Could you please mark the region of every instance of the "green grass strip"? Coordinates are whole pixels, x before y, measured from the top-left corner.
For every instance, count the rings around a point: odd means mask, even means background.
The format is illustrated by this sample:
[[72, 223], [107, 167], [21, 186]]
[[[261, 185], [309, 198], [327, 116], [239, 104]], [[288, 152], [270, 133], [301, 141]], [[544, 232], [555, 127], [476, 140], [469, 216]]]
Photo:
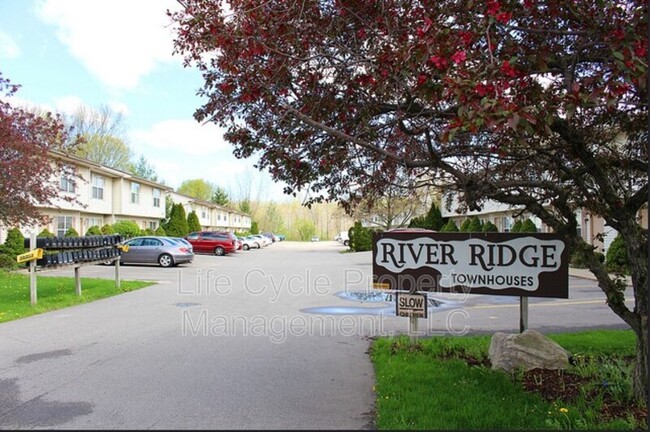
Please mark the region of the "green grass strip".
[[37, 303], [33, 308], [30, 303], [30, 291], [29, 276], [24, 274], [0, 272], [0, 323], [22, 318], [29, 316], [109, 297], [155, 284], [154, 282], [144, 281], [134, 281], [124, 280], [120, 282], [121, 287], [117, 290], [114, 279], [81, 278], [82, 296], [78, 297], [75, 292], [75, 279], [70, 277], [37, 276]]

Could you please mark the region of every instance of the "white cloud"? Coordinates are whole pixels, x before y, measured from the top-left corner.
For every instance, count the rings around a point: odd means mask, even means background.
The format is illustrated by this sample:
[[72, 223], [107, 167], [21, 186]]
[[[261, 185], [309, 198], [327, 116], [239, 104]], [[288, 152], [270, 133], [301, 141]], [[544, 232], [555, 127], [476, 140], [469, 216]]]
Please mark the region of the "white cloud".
[[119, 89], [131, 89], [137, 86], [141, 78], [149, 73], [159, 64], [181, 60], [172, 57], [173, 45], [173, 36], [166, 10], [179, 8], [178, 4], [172, 0], [99, 0], [95, 1], [81, 0], [42, 0], [37, 5], [37, 12], [44, 21], [57, 26], [57, 36], [84, 65], [92, 73], [108, 86]]
[[79, 107], [84, 106], [82, 99], [76, 96], [66, 96], [59, 98], [55, 99], [54, 103], [57, 111], [67, 115], [72, 115], [77, 111]]
[[223, 131], [212, 123], [202, 125], [193, 120], [173, 119], [157, 123], [147, 130], [135, 130], [130, 133], [130, 140], [135, 148], [139, 145], [157, 151], [181, 152], [186, 155], [212, 155], [223, 152], [224, 148], [230, 150], [229, 146], [223, 139]]
[[18, 46], [15, 42], [10, 36], [5, 33], [0, 32], [0, 58], [9, 59], [18, 57], [20, 53], [20, 50]]

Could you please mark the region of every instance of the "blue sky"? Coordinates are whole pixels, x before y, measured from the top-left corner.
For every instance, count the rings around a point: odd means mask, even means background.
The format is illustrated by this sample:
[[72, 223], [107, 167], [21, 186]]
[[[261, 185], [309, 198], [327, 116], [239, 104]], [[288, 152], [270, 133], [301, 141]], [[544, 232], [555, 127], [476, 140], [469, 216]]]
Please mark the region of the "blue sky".
[[222, 139], [222, 132], [212, 124], [200, 125], [191, 117], [202, 102], [195, 92], [201, 87], [202, 79], [197, 70], [183, 68], [181, 56], [173, 55], [173, 31], [164, 11], [180, 8], [174, 0], [0, 0], [0, 70], [4, 77], [22, 86], [12, 103], [37, 106], [51, 111], [71, 113], [80, 105], [96, 108], [106, 105], [124, 114], [129, 144], [135, 156], [144, 155], [168, 185], [178, 187], [183, 180], [201, 178], [226, 188], [235, 199], [250, 187], [254, 200], [257, 195], [278, 201], [287, 199], [282, 193], [282, 186], [272, 182], [266, 173], [260, 173], [252, 167], [254, 160], [239, 160], [232, 156], [232, 147]]

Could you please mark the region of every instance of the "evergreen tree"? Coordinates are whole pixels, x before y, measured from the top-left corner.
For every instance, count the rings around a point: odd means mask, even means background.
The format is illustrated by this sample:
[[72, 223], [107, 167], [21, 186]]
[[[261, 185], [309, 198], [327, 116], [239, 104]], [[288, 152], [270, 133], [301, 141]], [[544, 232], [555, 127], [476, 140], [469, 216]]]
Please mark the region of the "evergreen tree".
[[168, 236], [179, 237], [183, 237], [189, 233], [189, 229], [186, 215], [185, 210], [182, 204], [178, 203], [173, 205], [171, 209], [169, 223], [163, 227]]
[[477, 216], [473, 216], [470, 220], [470, 223], [468, 228], [468, 232], [482, 232], [483, 230], [483, 225], [479, 218]]
[[115, 231], [112, 225], [108, 224], [103, 225], [100, 230], [103, 235], [106, 235], [115, 234]]
[[100, 235], [102, 234], [101, 229], [96, 225], [92, 225], [94, 226], [89, 227], [85, 235], [87, 236], [96, 235]]
[[37, 236], [37, 237], [41, 237], [52, 238], [56, 236], [52, 233], [46, 228], [44, 228]]
[[188, 214], [187, 219], [188, 228], [188, 232], [192, 232], [201, 231], [202, 227], [201, 226], [197, 215], [195, 211], [193, 210]]
[[135, 237], [141, 235], [141, 230], [139, 226], [135, 222], [131, 220], [124, 220], [116, 222], [112, 225], [113, 233], [119, 234], [127, 238]]
[[258, 222], [254, 221], [253, 220], [251, 224], [251, 228], [250, 230], [251, 234], [259, 234], [259, 227]]
[[18, 228], [14, 227], [7, 232], [7, 237], [4, 244], [6, 252], [14, 256], [14, 257], [25, 252], [27, 250], [25, 247], [25, 238], [22, 233]]
[[533, 221], [532, 220], [528, 218], [523, 222], [522, 227], [520, 232], [531, 233], [537, 232], [537, 228]]
[[66, 232], [64, 236], [67, 237], [79, 237], [79, 235], [77, 231], [72, 227], [70, 227]]
[[449, 219], [447, 223], [441, 228], [441, 232], [459, 232], [459, 229], [453, 220]]
[[490, 221], [487, 221], [483, 226], [482, 231], [487, 233], [488, 232], [498, 232], [498, 230], [497, 226]]
[[471, 219], [465, 219], [461, 225], [460, 230], [460, 232], [470, 232], [471, 223]]
[[167, 235], [163, 227], [162, 226], [158, 226], [158, 227], [154, 232], [155, 235], [160, 236], [167, 236]]
[[624, 240], [622, 236], [618, 234], [607, 250], [606, 257], [606, 267], [609, 272], [616, 273], [629, 273], [629, 264]]
[[514, 233], [518, 233], [521, 232], [523, 224], [524, 223], [520, 220], [517, 220], [512, 226], [510, 230], [510, 232]]

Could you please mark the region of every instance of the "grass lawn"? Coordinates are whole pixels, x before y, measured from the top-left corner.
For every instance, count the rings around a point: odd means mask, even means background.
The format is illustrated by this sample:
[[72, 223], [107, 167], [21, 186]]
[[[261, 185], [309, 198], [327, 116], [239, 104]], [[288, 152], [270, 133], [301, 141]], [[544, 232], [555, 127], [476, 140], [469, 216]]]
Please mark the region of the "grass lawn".
[[152, 285], [155, 282], [141, 281], [130, 281], [122, 280], [120, 289], [115, 288], [115, 280], [85, 278], [81, 277], [82, 296], [78, 298], [75, 292], [75, 277], [63, 277], [37, 276], [37, 305], [33, 307], [30, 304], [30, 294], [29, 275], [0, 271], [0, 323], [25, 317], [78, 304], [85, 303]]
[[[513, 429], [646, 429], [647, 408], [634, 405], [631, 401], [631, 365], [635, 347], [635, 339], [632, 331], [596, 331], [548, 335], [574, 355], [572, 365], [565, 371], [546, 376], [541, 370], [511, 375], [504, 372], [491, 370], [487, 356], [491, 336], [459, 337], [433, 337], [411, 342], [408, 337], [382, 338], [375, 340], [370, 351], [376, 374], [376, 425], [378, 429], [438, 429], [442, 430]], [[545, 394], [540, 390], [551, 390]]]

